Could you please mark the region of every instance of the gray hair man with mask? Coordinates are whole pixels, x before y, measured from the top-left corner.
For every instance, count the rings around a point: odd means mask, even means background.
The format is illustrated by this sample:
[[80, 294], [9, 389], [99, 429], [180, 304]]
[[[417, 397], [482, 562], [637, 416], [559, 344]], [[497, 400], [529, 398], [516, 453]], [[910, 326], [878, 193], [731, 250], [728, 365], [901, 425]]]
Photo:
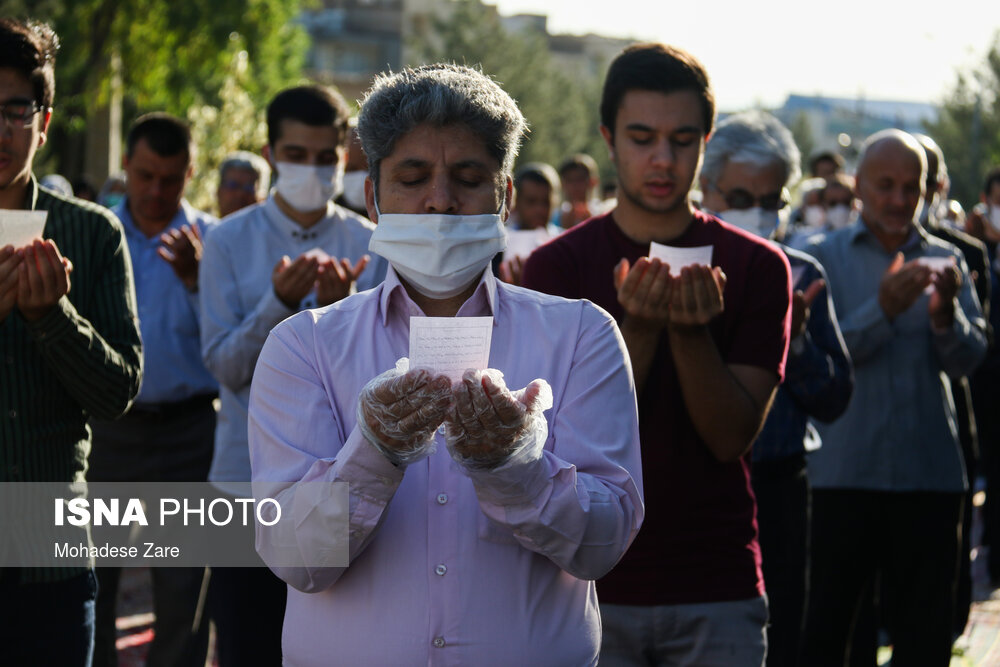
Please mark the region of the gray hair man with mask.
[[[201, 352], [208, 370], [219, 380], [221, 405], [209, 481], [237, 496], [250, 481], [250, 459], [247, 442], [247, 415], [251, 382], [257, 358], [272, 327], [302, 309], [335, 303], [358, 289], [367, 289], [380, 283], [386, 272], [386, 261], [366, 254], [374, 226], [370, 221], [334, 204], [343, 177], [349, 110], [339, 93], [323, 86], [307, 85], [281, 91], [267, 108], [268, 144], [262, 152], [277, 174], [276, 186], [264, 202], [242, 209], [219, 224], [206, 239], [199, 284], [201, 296]], [[284, 584], [262, 568], [213, 568], [209, 604], [217, 626], [221, 666], [280, 664], [280, 629], [285, 596]], [[337, 346], [353, 350], [354, 341], [337, 341]]]
[[[292, 540], [303, 566], [285, 567], [269, 527], [258, 532], [257, 551], [289, 587], [283, 639], [284, 658], [294, 665], [373, 665], [594, 665], [597, 661], [601, 630], [594, 582], [618, 561], [638, 531], [643, 516], [637, 412], [633, 382], [619, 330], [608, 314], [584, 300], [569, 301], [497, 282], [489, 262], [504, 246], [503, 223], [513, 189], [509, 172], [526, 125], [515, 103], [494, 81], [476, 70], [454, 65], [431, 65], [378, 77], [363, 103], [357, 126], [370, 164], [366, 195], [369, 213], [378, 224], [370, 246], [392, 266], [380, 287], [286, 321], [273, 330], [259, 358], [251, 394], [250, 441], [255, 492], [262, 483], [293, 497], [311, 481], [349, 483], [349, 565], [338, 567], [317, 565], [317, 558], [330, 548], [337, 512], [320, 502], [303, 509]], [[491, 338], [487, 363], [450, 376], [406, 360], [410, 330], [430, 323], [457, 328], [469, 317], [484, 318]]]
[[[764, 577], [769, 600], [768, 665], [796, 665], [801, 620], [805, 607], [810, 492], [806, 471], [806, 453], [820, 445], [810, 419], [831, 422], [845, 410], [854, 387], [851, 366], [825, 282], [824, 268], [811, 256], [779, 245], [789, 259], [794, 284], [791, 340], [784, 383], [780, 385], [767, 420], [753, 446], [751, 479], [756, 499]], [[789, 130], [770, 114], [754, 111], [734, 115], [721, 122], [707, 144], [700, 180], [704, 194], [703, 205], [724, 220], [764, 238], [771, 238], [778, 227], [779, 212], [785, 209], [787, 188], [799, 176], [799, 152]]]

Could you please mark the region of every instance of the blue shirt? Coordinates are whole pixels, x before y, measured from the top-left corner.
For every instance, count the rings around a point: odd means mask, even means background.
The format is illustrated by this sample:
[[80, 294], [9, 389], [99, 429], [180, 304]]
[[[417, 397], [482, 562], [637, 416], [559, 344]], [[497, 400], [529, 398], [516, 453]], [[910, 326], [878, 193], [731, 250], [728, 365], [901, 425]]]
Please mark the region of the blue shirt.
[[[200, 352], [199, 321], [199, 294], [188, 291], [171, 266], [156, 253], [161, 246], [160, 233], [148, 238], [138, 227], [129, 212], [127, 199], [112, 210], [123, 223], [133, 269], [143, 352], [143, 378], [136, 406], [179, 401], [198, 395], [218, 393], [218, 385], [203, 363]], [[216, 220], [213, 216], [196, 210], [183, 199], [177, 213], [164, 230], [179, 229], [185, 225], [197, 226], [203, 238]]]
[[860, 220], [856, 224], [829, 234], [825, 240], [808, 248], [826, 270], [835, 308], [855, 371], [855, 393], [844, 415], [832, 424], [817, 426], [824, 446], [809, 457], [809, 476], [813, 487], [897, 491], [963, 492], [967, 484], [958, 438], [956, 417], [947, 377], [958, 378], [973, 371], [986, 353], [985, 323], [962, 253], [951, 244], [929, 235], [917, 224], [901, 248], [906, 262], [919, 257], [953, 257], [962, 277], [952, 327], [939, 333], [932, 330], [928, 309], [928, 294], [922, 294], [911, 307], [890, 322], [877, 300], [880, 283], [896, 252], [888, 252]]
[[[240, 210], [218, 223], [205, 241], [199, 280], [202, 320], [202, 356], [208, 368], [220, 383], [221, 410], [218, 416], [214, 457], [208, 479], [217, 482], [248, 482], [251, 472], [247, 436], [248, 405], [251, 380], [260, 350], [273, 327], [299, 310], [315, 306], [315, 290], [295, 309], [288, 308], [275, 294], [272, 281], [273, 269], [284, 255], [293, 260], [309, 250], [320, 248], [333, 258], [348, 258], [353, 264], [365, 254], [371, 254], [371, 260], [357, 282], [357, 290], [367, 290], [381, 283], [386, 273], [387, 261], [367, 250], [374, 225], [370, 221], [330, 202], [326, 216], [307, 230], [286, 216], [278, 207], [272, 196], [262, 203]], [[355, 341], [330, 341], [331, 345], [353, 346]]]
[[[808, 322], [803, 333], [790, 343], [784, 382], [779, 386], [768, 417], [753, 447], [751, 460], [758, 462], [779, 459], [817, 449], [821, 441], [809, 418], [826, 423], [840, 416], [847, 407], [853, 388], [853, 376], [851, 364], [842, 336], [828, 288], [824, 288], [812, 303]], [[792, 270], [795, 290], [804, 290], [817, 279], [828, 280], [823, 267], [813, 257], [776, 243], [785, 252]]]

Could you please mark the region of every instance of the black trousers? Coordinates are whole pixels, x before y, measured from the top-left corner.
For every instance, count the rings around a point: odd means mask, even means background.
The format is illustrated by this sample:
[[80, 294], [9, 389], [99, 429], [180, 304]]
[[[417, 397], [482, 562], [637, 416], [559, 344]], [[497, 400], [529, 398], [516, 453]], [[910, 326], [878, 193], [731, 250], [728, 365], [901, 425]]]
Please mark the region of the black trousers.
[[754, 462], [751, 479], [757, 503], [757, 515], [764, 579], [769, 604], [767, 667], [783, 667], [797, 664], [802, 622], [805, 611], [810, 494], [804, 454], [771, 461]]
[[865, 594], [870, 595], [871, 583], [877, 572], [881, 579], [881, 604], [893, 647], [893, 667], [946, 665], [950, 664], [955, 593], [963, 504], [963, 494], [921, 492], [903, 493], [845, 490], [813, 489], [810, 588], [803, 642], [802, 665], [844, 665], [856, 612]]
[[[116, 422], [91, 421], [94, 439], [87, 480], [103, 482], [137, 481], [160, 482], [193, 482], [206, 481], [212, 457], [216, 417], [210, 396], [181, 404], [181, 409], [168, 409], [161, 413], [132, 411]], [[204, 568], [163, 568], [152, 568], [154, 620], [154, 638], [148, 654], [147, 666], [203, 667], [207, 655], [209, 630], [208, 617], [204, 607], [207, 594], [207, 579]], [[104, 567], [96, 569], [100, 590], [97, 598], [94, 667], [114, 667], [117, 662], [115, 617], [121, 568]]]

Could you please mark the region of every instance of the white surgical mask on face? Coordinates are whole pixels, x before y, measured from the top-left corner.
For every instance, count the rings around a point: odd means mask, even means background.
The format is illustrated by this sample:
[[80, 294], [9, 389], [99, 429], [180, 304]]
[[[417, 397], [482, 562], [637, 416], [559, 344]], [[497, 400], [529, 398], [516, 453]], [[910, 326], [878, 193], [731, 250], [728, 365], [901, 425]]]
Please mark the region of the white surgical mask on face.
[[344, 174], [342, 164], [326, 166], [305, 165], [278, 161], [275, 166], [278, 173], [277, 181], [275, 187], [277, 191], [288, 204], [297, 211], [304, 212], [315, 211], [325, 207], [328, 201], [336, 197], [343, 189], [343, 180]]
[[730, 224], [763, 238], [769, 238], [772, 233], [778, 225], [779, 220], [778, 211], [766, 211], [758, 206], [746, 209], [729, 209], [717, 215]]
[[988, 220], [991, 225], [996, 231], [1000, 231], [1000, 206], [996, 206], [990, 205], [988, 212]]
[[805, 206], [803, 210], [803, 221], [805, 226], [809, 228], [821, 228], [825, 222], [826, 218], [826, 213], [822, 206], [816, 205]]
[[458, 295], [486, 270], [494, 256], [507, 246], [502, 215], [498, 213], [475, 215], [421, 214], [380, 214], [376, 200], [377, 226], [370, 239], [369, 250], [384, 257], [393, 267], [395, 271], [420, 293], [429, 298], [442, 299]]
[[849, 224], [851, 211], [850, 207], [843, 205], [836, 205], [826, 211], [826, 215], [827, 223], [831, 229], [835, 230], [843, 228]]

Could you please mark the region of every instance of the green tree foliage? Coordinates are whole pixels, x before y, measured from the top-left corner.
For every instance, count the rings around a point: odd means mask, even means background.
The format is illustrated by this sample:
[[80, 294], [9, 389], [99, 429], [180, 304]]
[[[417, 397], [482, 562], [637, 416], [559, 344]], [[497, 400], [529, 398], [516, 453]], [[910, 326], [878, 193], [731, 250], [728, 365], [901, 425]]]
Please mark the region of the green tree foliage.
[[567, 156], [580, 152], [588, 153], [598, 160], [603, 174], [612, 173], [605, 146], [599, 132], [599, 102], [601, 81], [595, 77], [584, 77], [561, 71], [553, 62], [543, 35], [510, 34], [504, 30], [494, 9], [470, 0], [459, 0], [448, 18], [431, 21], [429, 31], [414, 38], [411, 48], [423, 63], [445, 61], [479, 67], [498, 82], [517, 102], [528, 122], [530, 130], [517, 162], [542, 161], [557, 166]]
[[936, 140], [944, 153], [952, 185], [951, 197], [958, 200], [968, 209], [978, 200], [985, 174], [991, 167], [1000, 165], [1000, 33], [997, 34], [983, 64], [972, 72], [959, 72], [953, 89], [942, 103], [938, 120], [926, 125], [927, 134]]
[[267, 131], [264, 111], [255, 104], [247, 88], [249, 61], [247, 51], [233, 52], [220, 92], [220, 106], [204, 105], [192, 105], [186, 113], [191, 126], [193, 140], [196, 147], [194, 176], [186, 191], [186, 196], [194, 207], [205, 211], [216, 212], [216, 193], [219, 182], [218, 168], [229, 153], [238, 150], [258, 151], [267, 142]]
[[[126, 125], [139, 113], [160, 109], [184, 117], [190, 107], [203, 104], [218, 105], [233, 54], [246, 50], [249, 63], [244, 85], [257, 106], [262, 106], [273, 93], [299, 78], [309, 40], [295, 20], [303, 3], [299, 0], [213, 0], [209, 2], [188, 2], [169, 0], [0, 0], [0, 15], [29, 17], [51, 23], [61, 38], [62, 47], [57, 59], [57, 107], [52, 134], [61, 150], [80, 151], [80, 137], [94, 109], [107, 102], [111, 77], [110, 65], [114, 53], [120, 61]], [[64, 169], [71, 156], [61, 155], [58, 161]]]

